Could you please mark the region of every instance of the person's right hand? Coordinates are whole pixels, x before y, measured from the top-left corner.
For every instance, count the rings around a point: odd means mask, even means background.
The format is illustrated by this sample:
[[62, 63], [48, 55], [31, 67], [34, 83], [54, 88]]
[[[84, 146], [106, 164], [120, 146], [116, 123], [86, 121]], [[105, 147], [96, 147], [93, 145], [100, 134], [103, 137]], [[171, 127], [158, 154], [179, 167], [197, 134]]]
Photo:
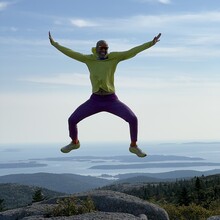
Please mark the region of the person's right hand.
[[51, 35], [50, 30], [49, 33], [49, 39], [51, 44], [53, 44], [54, 41]]
[[154, 44], [155, 44], [161, 40], [159, 39], [161, 35], [161, 33], [159, 33], [155, 38], [154, 36], [153, 43]]

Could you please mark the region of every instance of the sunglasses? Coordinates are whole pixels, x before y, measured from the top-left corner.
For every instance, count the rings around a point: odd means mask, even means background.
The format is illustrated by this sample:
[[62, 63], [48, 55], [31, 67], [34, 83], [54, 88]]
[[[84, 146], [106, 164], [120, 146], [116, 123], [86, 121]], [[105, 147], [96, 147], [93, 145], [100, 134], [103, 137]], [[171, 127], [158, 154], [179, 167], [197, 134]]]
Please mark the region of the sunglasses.
[[108, 50], [108, 47], [104, 46], [101, 46], [97, 47], [101, 50], [105, 49], [103, 50]]

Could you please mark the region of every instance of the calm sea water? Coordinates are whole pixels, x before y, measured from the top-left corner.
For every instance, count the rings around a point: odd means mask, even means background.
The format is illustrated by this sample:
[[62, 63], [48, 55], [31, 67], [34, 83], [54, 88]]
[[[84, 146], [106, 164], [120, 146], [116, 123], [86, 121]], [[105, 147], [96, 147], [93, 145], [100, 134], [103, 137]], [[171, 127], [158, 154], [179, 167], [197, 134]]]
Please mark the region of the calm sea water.
[[[81, 148], [78, 150], [67, 154], [63, 154], [59, 151], [63, 144], [56, 143], [54, 144], [0, 144], [0, 164], [31, 163], [29, 162], [44, 164], [46, 165], [41, 167], [18, 168], [20, 167], [6, 168], [0, 168], [0, 176], [11, 174], [26, 173], [48, 172], [51, 173], [69, 173], [85, 175], [99, 176], [103, 174], [115, 175], [117, 174], [137, 172], [154, 173], [185, 169], [202, 171], [214, 169], [220, 169], [220, 166], [210, 166], [190, 167], [184, 168], [185, 167], [174, 168], [176, 167], [168, 168], [151, 168], [139, 170], [137, 169], [126, 169], [102, 170], [88, 169], [92, 166], [105, 164], [111, 165], [120, 164], [120, 161], [114, 160], [114, 156], [125, 155], [131, 155], [128, 150], [128, 147], [126, 143], [101, 143], [97, 144], [91, 143], [81, 143]], [[190, 142], [186, 143], [140, 143], [140, 147], [148, 153], [148, 155], [171, 155], [193, 157], [199, 157], [204, 159], [204, 162], [215, 162], [219, 163], [220, 147], [220, 142]], [[62, 158], [67, 159], [73, 156], [99, 156], [99, 159], [72, 160], [62, 160]], [[113, 156], [113, 159], [109, 160], [104, 159], [108, 156]], [[58, 158], [58, 160], [48, 160], [48, 158]], [[139, 163], [142, 163], [141, 158]]]

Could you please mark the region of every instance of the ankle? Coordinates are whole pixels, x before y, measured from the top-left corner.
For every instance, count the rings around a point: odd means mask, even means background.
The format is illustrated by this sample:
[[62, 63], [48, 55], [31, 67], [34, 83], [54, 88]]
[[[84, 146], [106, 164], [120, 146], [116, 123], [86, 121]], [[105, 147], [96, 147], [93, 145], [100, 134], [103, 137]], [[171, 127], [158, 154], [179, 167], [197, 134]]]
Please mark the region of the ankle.
[[137, 143], [132, 141], [130, 145], [130, 147], [137, 147]]
[[79, 140], [77, 139], [75, 139], [71, 141], [75, 144], [78, 144], [79, 142]]

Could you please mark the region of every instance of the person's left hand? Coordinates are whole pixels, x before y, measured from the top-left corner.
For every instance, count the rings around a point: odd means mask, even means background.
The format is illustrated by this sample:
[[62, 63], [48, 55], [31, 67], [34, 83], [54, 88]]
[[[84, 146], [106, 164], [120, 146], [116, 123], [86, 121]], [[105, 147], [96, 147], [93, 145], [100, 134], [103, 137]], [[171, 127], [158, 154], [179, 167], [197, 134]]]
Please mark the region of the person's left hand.
[[49, 33], [49, 38], [51, 45], [54, 41], [51, 35], [50, 30]]
[[161, 33], [159, 33], [155, 38], [154, 36], [153, 43], [154, 44], [155, 44], [161, 40], [159, 39], [161, 35]]

